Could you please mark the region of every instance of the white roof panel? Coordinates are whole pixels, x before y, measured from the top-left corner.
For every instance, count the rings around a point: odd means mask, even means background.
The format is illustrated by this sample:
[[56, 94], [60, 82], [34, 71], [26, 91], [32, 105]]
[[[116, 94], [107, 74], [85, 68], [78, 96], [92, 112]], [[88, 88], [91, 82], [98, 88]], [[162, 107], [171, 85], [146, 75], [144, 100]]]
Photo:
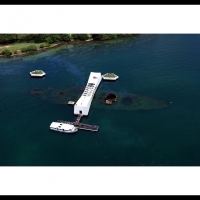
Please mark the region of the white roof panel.
[[65, 124], [57, 122], [52, 122], [50, 126], [52, 128], [58, 128], [59, 126], [59, 129], [65, 129], [66, 130], [71, 129], [75, 126], [70, 124]]

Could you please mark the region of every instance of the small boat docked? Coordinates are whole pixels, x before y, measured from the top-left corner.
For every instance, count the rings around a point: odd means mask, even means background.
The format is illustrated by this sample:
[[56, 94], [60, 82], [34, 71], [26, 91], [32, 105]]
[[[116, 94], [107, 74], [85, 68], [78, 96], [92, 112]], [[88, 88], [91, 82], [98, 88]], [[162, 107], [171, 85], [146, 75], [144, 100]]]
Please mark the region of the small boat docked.
[[52, 130], [61, 132], [66, 133], [73, 133], [78, 131], [78, 128], [71, 124], [62, 123], [58, 122], [52, 122], [50, 126], [51, 131]]
[[31, 77], [43, 77], [47, 74], [43, 71], [41, 70], [36, 70], [31, 72], [30, 73]]
[[102, 74], [102, 79], [105, 80], [116, 80], [120, 77], [113, 73], [107, 73], [103, 75]]

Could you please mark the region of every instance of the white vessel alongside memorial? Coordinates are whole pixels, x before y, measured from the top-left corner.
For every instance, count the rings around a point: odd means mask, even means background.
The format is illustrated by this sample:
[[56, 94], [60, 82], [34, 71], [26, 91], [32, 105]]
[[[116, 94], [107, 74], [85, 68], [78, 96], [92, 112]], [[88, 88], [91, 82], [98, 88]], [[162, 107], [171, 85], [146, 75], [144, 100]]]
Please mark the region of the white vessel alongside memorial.
[[61, 132], [66, 133], [73, 133], [78, 131], [78, 128], [73, 125], [74, 124], [70, 124], [59, 122], [52, 122], [50, 125], [50, 129], [52, 130]]

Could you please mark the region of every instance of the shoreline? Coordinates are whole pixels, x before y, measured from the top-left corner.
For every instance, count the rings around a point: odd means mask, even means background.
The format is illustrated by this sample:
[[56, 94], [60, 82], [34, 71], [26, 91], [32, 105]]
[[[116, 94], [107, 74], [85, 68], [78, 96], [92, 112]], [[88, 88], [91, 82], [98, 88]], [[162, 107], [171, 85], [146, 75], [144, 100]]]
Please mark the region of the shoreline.
[[4, 56], [5, 55], [0, 55], [0, 58], [7, 58], [22, 57], [32, 55], [42, 52], [46, 51], [50, 49], [55, 48], [64, 44], [63, 42], [61, 43], [53, 44], [53, 46], [51, 47], [45, 47], [41, 49], [39, 49], [36, 51], [29, 53], [23, 53], [13, 54], [8, 57]]
[[68, 42], [61, 42], [53, 44], [52, 45], [51, 47], [47, 47], [41, 48], [35, 51], [30, 53], [26, 53], [12, 54], [11, 56], [7, 57], [3, 55], [0, 55], [0, 58], [12, 58], [19, 57], [23, 57], [36, 54], [39, 53], [55, 48], [59, 47], [65, 44], [71, 44], [71, 43], [75, 44], [91, 42], [94, 40], [86, 40], [82, 41], [78, 40], [79, 41], [75, 40], [72, 40]]
[[65, 44], [65, 42], [62, 42], [54, 44], [50, 47], [45, 47], [41, 49], [39, 49], [36, 51], [29, 53], [23, 53], [17, 54], [13, 54], [8, 58], [18, 57], [22, 57], [36, 54], [42, 52], [46, 51], [50, 49], [58, 47], [64, 44]]
[[[52, 46], [48, 47], [39, 48], [35, 51], [23, 53], [19, 51], [21, 50], [16, 50], [19, 52], [15, 54], [12, 53], [14, 52], [10, 52], [13, 54], [9, 56], [1, 55], [0, 54], [0, 58], [8, 58], [23, 57], [37, 54], [51, 49], [59, 47], [65, 44], [82, 44], [90, 42], [100, 42], [100, 43], [112, 40], [112, 41], [114, 40], [121, 39], [123, 38], [115, 38], [117, 39], [104, 40], [100, 40], [102, 41], [92, 39], [82, 40], [77, 40], [71, 39], [70, 41], [64, 42], [60, 42], [52, 44]], [[10, 44], [6, 45], [9, 46], [9, 45]], [[10, 45], [12, 45], [11, 43]], [[135, 39], [135, 36], [134, 37]]]

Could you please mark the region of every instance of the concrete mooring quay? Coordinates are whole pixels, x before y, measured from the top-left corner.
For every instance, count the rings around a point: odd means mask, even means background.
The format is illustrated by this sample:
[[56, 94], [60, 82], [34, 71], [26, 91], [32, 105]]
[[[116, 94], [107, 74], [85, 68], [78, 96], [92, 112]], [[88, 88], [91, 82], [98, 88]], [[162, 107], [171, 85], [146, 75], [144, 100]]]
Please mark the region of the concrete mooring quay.
[[67, 121], [59, 120], [57, 122], [69, 124], [73, 125], [79, 129], [82, 129], [92, 131], [98, 131], [99, 126], [86, 124], [82, 123], [80, 123], [80, 120], [82, 116], [83, 115], [79, 114], [75, 122], [71, 122]]

